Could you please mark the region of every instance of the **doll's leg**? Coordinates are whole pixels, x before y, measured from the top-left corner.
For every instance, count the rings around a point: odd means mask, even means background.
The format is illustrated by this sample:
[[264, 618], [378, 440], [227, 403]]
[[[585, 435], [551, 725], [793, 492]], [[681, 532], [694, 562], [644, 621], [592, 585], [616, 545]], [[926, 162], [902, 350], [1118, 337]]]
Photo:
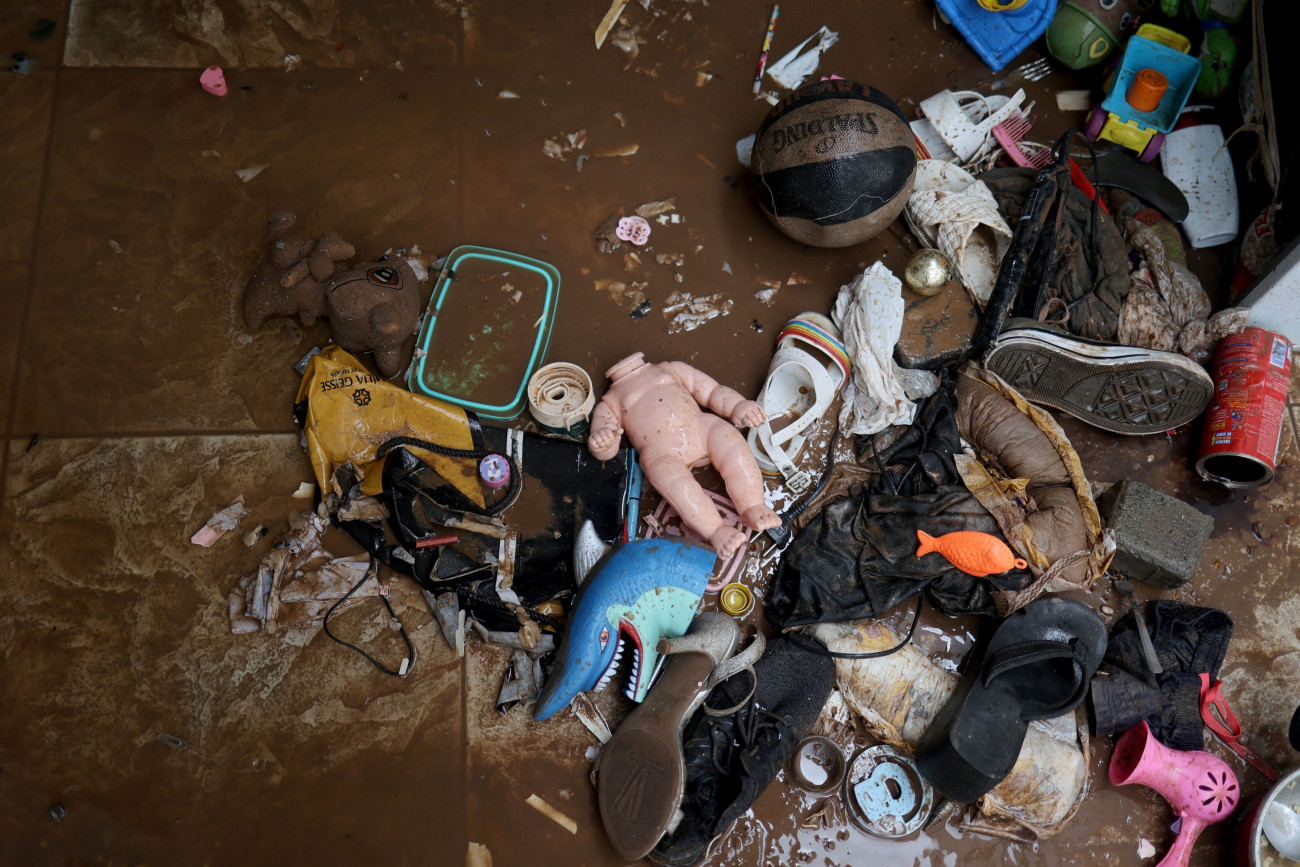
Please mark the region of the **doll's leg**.
[[706, 446], [710, 461], [724, 481], [728, 495], [746, 526], [754, 530], [763, 530], [780, 526], [780, 517], [765, 504], [762, 477], [755, 460], [744, 438], [732, 424], [716, 416], [705, 415], [704, 423], [709, 425], [706, 437]]
[[724, 558], [729, 557], [745, 540], [745, 534], [724, 523], [716, 507], [695, 478], [686, 464], [673, 456], [661, 456], [655, 461], [642, 460], [641, 466], [646, 477], [660, 494], [672, 505], [691, 529], [705, 540]]

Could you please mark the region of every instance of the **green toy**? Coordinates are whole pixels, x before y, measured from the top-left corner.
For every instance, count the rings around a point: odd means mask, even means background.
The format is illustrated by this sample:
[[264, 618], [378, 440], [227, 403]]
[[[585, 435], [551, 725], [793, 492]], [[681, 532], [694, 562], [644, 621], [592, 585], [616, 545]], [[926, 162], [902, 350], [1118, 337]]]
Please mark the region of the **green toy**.
[[1180, 4], [1199, 20], [1203, 33], [1200, 55], [1202, 67], [1195, 90], [1198, 95], [1209, 98], [1216, 98], [1223, 95], [1230, 85], [1237, 52], [1237, 39], [1228, 32], [1227, 27], [1240, 21], [1249, 5], [1250, 0], [1161, 0], [1161, 9], [1166, 15], [1175, 16], [1179, 10]]
[[1136, 16], [1153, 6], [1155, 0], [1065, 0], [1060, 5], [1046, 33], [1046, 46], [1050, 54], [1059, 62], [1071, 69], [1082, 69], [1094, 66], [1106, 59], [1120, 44], [1124, 32], [1134, 25]]

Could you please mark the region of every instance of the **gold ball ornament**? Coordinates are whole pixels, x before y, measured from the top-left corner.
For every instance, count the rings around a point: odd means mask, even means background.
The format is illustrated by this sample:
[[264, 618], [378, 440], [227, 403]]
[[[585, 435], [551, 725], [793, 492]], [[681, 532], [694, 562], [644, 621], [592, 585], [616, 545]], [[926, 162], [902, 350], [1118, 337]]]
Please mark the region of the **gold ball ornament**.
[[905, 269], [904, 280], [913, 291], [924, 296], [931, 296], [939, 293], [953, 277], [953, 267], [949, 258], [937, 249], [927, 248], [918, 251], [911, 257]]

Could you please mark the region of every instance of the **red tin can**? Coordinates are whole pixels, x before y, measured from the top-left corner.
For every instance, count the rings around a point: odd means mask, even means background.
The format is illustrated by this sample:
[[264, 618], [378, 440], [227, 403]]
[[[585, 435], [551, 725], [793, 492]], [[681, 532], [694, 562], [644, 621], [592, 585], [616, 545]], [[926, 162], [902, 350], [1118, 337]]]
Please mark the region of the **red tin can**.
[[1202, 478], [1235, 488], [1258, 487], [1273, 479], [1285, 416], [1290, 382], [1291, 346], [1286, 336], [1258, 328], [1248, 328], [1220, 339], [1216, 350], [1214, 396], [1206, 413], [1197, 472]]

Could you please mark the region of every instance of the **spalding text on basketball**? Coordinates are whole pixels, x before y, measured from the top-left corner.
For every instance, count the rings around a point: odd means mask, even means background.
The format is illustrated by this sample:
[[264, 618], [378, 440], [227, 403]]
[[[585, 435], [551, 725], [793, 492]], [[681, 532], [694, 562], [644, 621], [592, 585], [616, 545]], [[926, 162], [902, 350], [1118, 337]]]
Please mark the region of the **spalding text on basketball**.
[[775, 129], [771, 132], [774, 154], [780, 153], [787, 145], [810, 138], [823, 138], [813, 146], [817, 153], [825, 152], [834, 145], [834, 134], [838, 132], [856, 132], [871, 135], [878, 135], [878, 129], [873, 112], [855, 112], [807, 121], [794, 122]]

